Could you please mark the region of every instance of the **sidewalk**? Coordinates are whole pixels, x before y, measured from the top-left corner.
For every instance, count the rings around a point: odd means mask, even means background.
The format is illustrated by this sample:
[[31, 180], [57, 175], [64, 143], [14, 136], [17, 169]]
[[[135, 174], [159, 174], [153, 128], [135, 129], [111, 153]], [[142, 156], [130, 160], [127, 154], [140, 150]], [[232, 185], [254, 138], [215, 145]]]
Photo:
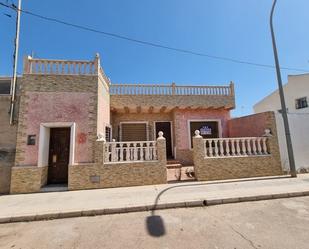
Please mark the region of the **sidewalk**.
[[230, 180], [226, 181], [198, 182], [191, 182], [172, 184], [145, 186], [120, 188], [74, 191], [57, 192], [14, 195], [8, 195], [0, 196], [0, 223], [49, 219], [108, 214], [141, 211], [155, 210], [169, 208], [185, 207], [204, 206], [245, 201], [249, 201], [309, 195], [309, 174], [302, 174], [296, 178], [282, 177], [269, 177], [263, 178]]

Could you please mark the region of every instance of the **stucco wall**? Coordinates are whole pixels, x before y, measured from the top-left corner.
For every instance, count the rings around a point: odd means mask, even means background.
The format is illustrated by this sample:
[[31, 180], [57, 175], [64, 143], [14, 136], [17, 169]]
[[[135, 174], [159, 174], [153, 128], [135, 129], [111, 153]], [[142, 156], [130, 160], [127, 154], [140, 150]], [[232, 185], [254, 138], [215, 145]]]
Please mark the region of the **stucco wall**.
[[230, 111], [225, 109], [211, 110], [206, 109], [202, 110], [175, 109], [173, 119], [174, 120], [175, 140], [174, 146], [176, 146], [176, 159], [180, 161], [183, 165], [193, 165], [193, 154], [190, 145], [190, 139], [188, 121], [201, 120], [219, 120], [222, 126], [218, 128], [222, 131], [222, 136], [225, 137], [228, 135], [228, 128], [227, 124], [230, 117]]
[[[309, 107], [301, 109], [295, 109], [295, 100], [298, 98], [307, 97], [307, 101], [309, 101], [309, 74], [304, 74], [300, 75], [288, 75], [288, 83], [284, 85], [284, 91], [286, 106], [289, 112], [294, 113], [308, 113]], [[267, 96], [259, 102], [254, 105], [254, 112], [257, 113], [268, 111], [277, 111], [281, 109], [281, 105], [278, 90], [274, 91], [274, 92]]]
[[[13, 166], [15, 157], [16, 138], [17, 130], [17, 124], [10, 125], [10, 114], [9, 114], [11, 95], [0, 95], [0, 193], [8, 193], [10, 188], [10, 183], [11, 167]], [[18, 101], [16, 108], [18, 111]]]
[[[309, 171], [309, 139], [307, 139], [309, 132], [309, 115], [288, 114], [289, 125], [290, 129], [292, 143], [296, 168], [299, 172], [304, 171]], [[276, 122], [278, 129], [278, 135], [280, 150], [282, 166], [284, 170], [289, 171], [289, 164], [285, 134], [283, 122], [282, 115], [276, 112]]]
[[11, 96], [9, 95], [0, 95], [0, 147], [6, 147], [15, 148], [17, 127], [16, 125], [11, 126], [10, 123], [10, 113], [9, 115]]
[[40, 123], [57, 122], [76, 122], [76, 134], [75, 157], [75, 162], [79, 163], [82, 162], [90, 162], [92, 159], [92, 153], [90, 150], [90, 142], [87, 135], [92, 131], [91, 126], [88, 120], [88, 115], [93, 97], [95, 96], [91, 93], [59, 93], [54, 92], [50, 93], [46, 92], [28, 92], [23, 96], [28, 99], [27, 110], [28, 108], [27, 115], [22, 122], [25, 126], [24, 131], [26, 135], [36, 135], [36, 145], [30, 145], [24, 144], [19, 148], [24, 151], [25, 155], [24, 160], [20, 161], [18, 165], [37, 165], [38, 157]]
[[101, 133], [105, 134], [105, 126], [110, 125], [110, 102], [109, 87], [109, 83], [104, 80], [103, 78], [99, 77], [98, 86], [98, 105], [97, 124], [97, 134]]
[[[68, 75], [23, 75], [18, 128], [17, 144], [15, 165], [33, 166], [37, 165], [38, 155], [39, 129], [40, 123], [49, 122], [76, 122], [76, 139], [75, 162], [94, 162], [94, 147], [96, 138], [97, 124], [97, 92], [98, 76]], [[36, 145], [27, 145], [27, 135], [36, 135]]]

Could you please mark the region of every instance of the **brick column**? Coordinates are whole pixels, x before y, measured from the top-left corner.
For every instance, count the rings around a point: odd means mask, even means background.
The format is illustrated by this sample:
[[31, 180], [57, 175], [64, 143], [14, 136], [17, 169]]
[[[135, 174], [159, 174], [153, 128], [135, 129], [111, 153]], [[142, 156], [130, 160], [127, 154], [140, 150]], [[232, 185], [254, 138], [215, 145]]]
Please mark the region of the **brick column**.
[[98, 139], [96, 142], [95, 150], [96, 148], [95, 155], [95, 163], [99, 165], [103, 165], [104, 161], [105, 144], [106, 143], [105, 139]]
[[267, 145], [268, 151], [273, 159], [274, 163], [273, 161], [274, 172], [279, 175], [282, 174], [282, 170], [281, 161], [280, 152], [277, 134], [273, 130], [269, 129], [265, 129], [263, 136], [263, 137], [267, 137]]
[[193, 154], [194, 170], [196, 179], [199, 180], [200, 168], [203, 167], [204, 155], [204, 150], [203, 145], [204, 147], [203, 138], [200, 134], [200, 131], [198, 130], [195, 131], [195, 135], [193, 138]]

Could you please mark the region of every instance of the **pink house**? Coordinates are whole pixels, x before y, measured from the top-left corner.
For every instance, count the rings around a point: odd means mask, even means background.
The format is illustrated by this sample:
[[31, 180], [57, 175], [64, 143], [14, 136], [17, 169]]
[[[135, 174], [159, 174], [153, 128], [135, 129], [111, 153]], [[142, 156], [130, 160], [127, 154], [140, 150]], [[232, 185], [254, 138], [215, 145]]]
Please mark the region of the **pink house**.
[[[98, 55], [91, 61], [71, 61], [24, 58], [24, 70], [21, 80], [19, 103], [19, 112], [16, 117], [17, 133], [15, 164], [12, 168], [11, 193], [39, 191], [43, 185], [55, 183], [68, 184], [69, 189], [78, 189], [163, 183], [167, 181], [166, 174], [166, 166], [170, 161], [179, 168], [183, 166], [194, 166], [197, 180], [220, 179], [261, 175], [280, 174], [276, 163], [275, 169], [255, 171], [255, 166], [245, 174], [214, 172], [211, 176], [207, 174], [213, 169], [207, 169], [208, 165], [231, 162], [235, 167], [243, 167], [256, 161], [256, 157], [267, 161], [270, 158], [279, 159], [275, 149], [271, 147], [271, 143], [262, 137], [265, 129], [269, 129], [276, 138], [276, 129], [272, 122], [272, 115], [265, 113], [262, 118], [254, 115], [251, 119], [230, 120], [230, 112], [235, 106], [234, 83], [219, 86], [164, 84], [113, 84], [105, 75]], [[240, 124], [244, 126], [248, 120], [252, 125], [252, 119], [259, 132], [255, 137], [243, 136], [241, 130], [233, 130]], [[242, 139], [232, 139], [228, 136], [232, 134]], [[199, 146], [204, 147], [198, 154]], [[229, 168], [223, 172], [232, 172]], [[246, 161], [249, 157], [251, 161]]]

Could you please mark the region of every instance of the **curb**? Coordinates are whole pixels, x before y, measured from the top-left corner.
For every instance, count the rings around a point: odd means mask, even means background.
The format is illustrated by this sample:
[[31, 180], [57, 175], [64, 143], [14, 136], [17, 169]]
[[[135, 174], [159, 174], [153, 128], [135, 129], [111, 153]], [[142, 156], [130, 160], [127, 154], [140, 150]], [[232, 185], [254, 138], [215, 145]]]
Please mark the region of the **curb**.
[[141, 206], [136, 206], [116, 208], [97, 209], [89, 210], [73, 211], [53, 213], [49, 213], [34, 215], [27, 215], [7, 217], [0, 217], [0, 224], [8, 223], [38, 221], [58, 219], [91, 216], [106, 215], [126, 213], [136, 212], [151, 211], [167, 209], [178, 208], [182, 208], [201, 207], [235, 203], [246, 202], [268, 200], [273, 199], [288, 198], [305, 196], [309, 196], [309, 191], [302, 192], [296, 192], [275, 194], [261, 195], [242, 197], [238, 197], [215, 199], [196, 200], [181, 202], [169, 203], [153, 204]]

